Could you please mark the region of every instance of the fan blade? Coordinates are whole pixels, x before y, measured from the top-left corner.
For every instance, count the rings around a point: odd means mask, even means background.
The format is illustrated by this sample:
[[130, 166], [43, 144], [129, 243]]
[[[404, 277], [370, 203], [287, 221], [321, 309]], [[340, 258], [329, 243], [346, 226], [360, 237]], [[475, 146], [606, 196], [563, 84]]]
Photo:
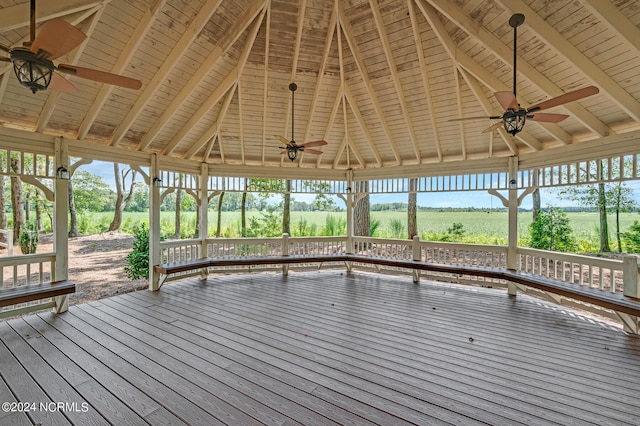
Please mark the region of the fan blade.
[[498, 101], [505, 111], [509, 109], [516, 110], [520, 109], [515, 95], [511, 92], [505, 91], [495, 92], [494, 95]]
[[501, 119], [503, 117], [499, 116], [476, 116], [474, 117], [466, 117], [450, 119], [447, 121], [452, 122], [457, 121], [476, 120], [497, 119]]
[[310, 147], [327, 145], [328, 144], [327, 142], [323, 140], [318, 140], [320, 141], [314, 141], [302, 144], [303, 145], [298, 145], [301, 147]]
[[30, 47], [31, 51], [35, 53], [42, 50], [48, 53], [48, 59], [53, 60], [71, 51], [82, 43], [86, 38], [85, 34], [70, 24], [60, 19], [53, 19], [42, 26], [37, 36]]
[[562, 114], [544, 113], [536, 113], [531, 116], [527, 116], [527, 118], [533, 121], [554, 123], [557, 123], [569, 117], [570, 116]]
[[288, 151], [286, 150], [284, 150], [280, 152], [280, 155], [287, 154]]
[[7, 52], [5, 53], [9, 53], [11, 52], [11, 48], [8, 47], [1, 44], [0, 45], [0, 50]]
[[545, 101], [539, 103], [532, 106], [527, 110], [529, 113], [538, 111], [550, 108], [581, 99], [599, 93], [599, 89], [594, 86], [589, 86], [582, 89], [575, 90]]
[[87, 68], [64, 64], [60, 64], [57, 68], [58, 71], [74, 75], [83, 78], [99, 82], [123, 87], [137, 90], [142, 86], [142, 82], [139, 80], [115, 74]]
[[11, 59], [10, 58], [6, 58], [2, 57], [1, 56], [0, 61], [7, 62], [11, 62]]
[[73, 84], [63, 77], [55, 73], [52, 76], [49, 87], [61, 93], [76, 93], [78, 90]]
[[313, 149], [305, 148], [300, 150], [306, 153], [313, 154], [319, 155], [324, 153], [320, 151]]
[[280, 140], [283, 144], [291, 146], [292, 145], [291, 142], [282, 136], [278, 135], [275, 135], [273, 136]]
[[488, 133], [492, 132], [501, 126], [503, 124], [500, 120], [500, 122], [495, 123], [483, 131], [482, 133]]

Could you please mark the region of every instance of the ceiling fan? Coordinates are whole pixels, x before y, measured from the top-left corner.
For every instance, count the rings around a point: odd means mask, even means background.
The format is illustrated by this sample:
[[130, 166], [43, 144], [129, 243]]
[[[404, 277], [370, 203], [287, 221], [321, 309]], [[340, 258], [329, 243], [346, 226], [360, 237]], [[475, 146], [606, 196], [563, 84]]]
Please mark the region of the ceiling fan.
[[487, 133], [492, 131], [503, 125], [506, 131], [514, 136], [522, 130], [527, 119], [534, 121], [542, 122], [557, 123], [569, 117], [568, 115], [551, 113], [538, 113], [540, 111], [588, 97], [599, 93], [599, 89], [594, 86], [590, 86], [563, 94], [554, 98], [540, 102], [526, 109], [521, 107], [516, 98], [516, 81], [517, 71], [516, 67], [517, 53], [517, 27], [523, 24], [525, 18], [523, 14], [518, 13], [511, 16], [509, 24], [514, 30], [513, 92], [503, 91], [493, 93], [499, 104], [503, 107], [505, 111], [501, 116], [467, 117], [452, 119], [448, 121], [475, 120], [481, 119], [502, 120], [484, 130], [483, 133]]
[[298, 151], [314, 154], [323, 154], [322, 152], [309, 147], [315, 147], [329, 144], [325, 140], [320, 140], [298, 145], [294, 139], [294, 93], [297, 89], [297, 85], [294, 83], [289, 83], [289, 89], [292, 94], [292, 126], [291, 141], [288, 140], [282, 136], [276, 135], [275, 137], [281, 141], [286, 146], [278, 147], [285, 150], [279, 154], [287, 154], [288, 158], [293, 162], [297, 157]]
[[62, 93], [74, 93], [78, 91], [73, 84], [57, 73], [64, 73], [99, 82], [138, 90], [141, 86], [141, 81], [115, 74], [66, 64], [55, 65], [52, 61], [62, 56], [76, 48], [86, 39], [86, 35], [68, 23], [60, 19], [54, 19], [43, 24], [36, 38], [35, 31], [35, 12], [36, 0], [31, 0], [30, 7], [30, 41], [23, 43], [23, 47], [17, 47], [11, 48], [0, 44], [0, 50], [9, 54], [9, 58], [0, 57], [0, 61], [11, 62], [16, 76], [20, 84], [30, 89], [33, 93], [50, 87]]

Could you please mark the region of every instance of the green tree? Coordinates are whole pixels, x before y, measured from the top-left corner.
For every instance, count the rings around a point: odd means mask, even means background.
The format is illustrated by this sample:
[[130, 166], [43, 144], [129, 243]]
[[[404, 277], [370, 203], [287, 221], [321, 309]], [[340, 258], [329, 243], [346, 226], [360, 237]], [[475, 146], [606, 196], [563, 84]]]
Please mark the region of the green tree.
[[109, 211], [113, 209], [114, 205], [114, 193], [106, 182], [102, 177], [83, 170], [76, 170], [71, 179], [73, 187], [74, 200], [76, 209], [84, 211]]
[[569, 222], [568, 216], [560, 210], [555, 208], [551, 208], [546, 211], [539, 211], [537, 220], [529, 225], [530, 241], [531, 247], [539, 249], [558, 251], [572, 251], [575, 246], [575, 240]]
[[127, 264], [124, 268], [124, 272], [129, 279], [134, 280], [142, 278], [148, 278], [149, 274], [149, 230], [147, 226], [139, 225], [133, 230], [134, 238], [132, 252], [127, 255], [126, 260]]

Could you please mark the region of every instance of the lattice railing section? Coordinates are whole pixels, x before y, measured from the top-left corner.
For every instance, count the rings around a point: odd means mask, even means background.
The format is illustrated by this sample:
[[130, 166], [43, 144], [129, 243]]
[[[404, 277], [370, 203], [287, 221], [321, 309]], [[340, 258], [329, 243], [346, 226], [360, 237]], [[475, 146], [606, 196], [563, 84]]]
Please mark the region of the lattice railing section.
[[625, 155], [566, 164], [549, 166], [536, 169], [521, 171], [519, 178], [519, 187], [529, 186], [548, 187], [587, 184], [592, 184], [602, 182], [613, 182], [640, 179], [640, 155]]
[[212, 191], [245, 192], [274, 193], [280, 193], [288, 191], [291, 193], [303, 193], [314, 194], [318, 193], [331, 194], [344, 193], [348, 190], [346, 181], [305, 180], [290, 180], [288, 189], [286, 180], [282, 179], [242, 178], [234, 177], [210, 176], [208, 184], [208, 189]]
[[161, 180], [161, 186], [165, 188], [171, 188], [187, 190], [195, 190], [199, 189], [199, 176], [197, 175], [186, 173], [170, 171], [166, 171], [162, 170], [164, 171], [159, 171], [159, 176], [158, 176]]
[[[0, 257], [0, 288], [4, 289], [22, 287], [52, 282], [52, 279], [55, 275], [55, 254], [51, 253], [33, 254], [4, 257]], [[29, 307], [30, 306], [37, 306], [41, 308], [53, 306], [53, 303], [47, 304], [40, 303], [36, 301], [0, 308], [0, 312], [12, 311]]]
[[0, 175], [25, 176], [44, 178], [51, 178], [55, 177], [55, 157], [47, 153], [41, 153], [18, 151], [0, 150]]
[[579, 255], [524, 248], [518, 248], [520, 270], [536, 275], [557, 279], [568, 282], [612, 292], [623, 293], [623, 261], [614, 259], [608, 259]]
[[[478, 174], [461, 174], [445, 176], [419, 177], [413, 179], [414, 183], [409, 178], [380, 179], [368, 181], [368, 193], [406, 193], [411, 191], [420, 192], [472, 191], [488, 190], [490, 189], [501, 190], [509, 188], [509, 179], [507, 173], [480, 173]], [[353, 186], [358, 189], [363, 184], [359, 183]], [[364, 192], [364, 188], [357, 192]]]

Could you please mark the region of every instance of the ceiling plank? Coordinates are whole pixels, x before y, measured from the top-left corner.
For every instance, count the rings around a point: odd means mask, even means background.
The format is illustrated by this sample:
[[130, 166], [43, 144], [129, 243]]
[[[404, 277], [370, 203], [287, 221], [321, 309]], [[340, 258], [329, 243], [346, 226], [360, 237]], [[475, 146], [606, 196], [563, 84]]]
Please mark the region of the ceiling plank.
[[345, 85], [345, 92], [346, 100], [356, 119], [360, 127], [364, 133], [370, 149], [376, 158], [377, 166], [380, 167], [382, 166], [382, 160], [380, 155], [378, 151], [374, 145], [372, 141], [374, 139], [366, 125], [364, 118], [358, 108], [354, 97], [349, 87]]
[[238, 80], [237, 85], [237, 102], [238, 108], [239, 130], [240, 141], [241, 163], [246, 165], [245, 158], [245, 153], [244, 128], [243, 112], [242, 91], [242, 84], [240, 80]]
[[266, 119], [268, 108], [269, 78], [269, 51], [271, 27], [271, 6], [269, 2], [266, 13], [265, 44], [264, 76], [263, 81], [263, 107], [262, 132], [261, 165], [265, 165], [266, 146], [267, 130], [266, 132], [267, 124], [267, 119]]
[[[167, 0], [160, 0], [155, 5], [153, 9], [147, 9], [132, 35], [128, 40], [125, 47], [111, 70], [112, 73], [119, 74], [123, 72], [151, 28], [156, 19], [158, 14], [164, 6]], [[90, 129], [114, 88], [112, 85], [104, 84], [100, 89], [96, 97], [80, 125], [76, 139], [81, 140], [86, 137]]]
[[[459, 74], [458, 69], [456, 64], [453, 64], [455, 79], [456, 92], [457, 100], [458, 116], [460, 117], [464, 116], [464, 112], [462, 106], [460, 85]], [[459, 127], [461, 139], [462, 158], [466, 160], [466, 144], [465, 142], [466, 138], [464, 121], [459, 121]]]
[[526, 15], [525, 25], [559, 55], [563, 57], [596, 85], [625, 111], [635, 121], [640, 122], [640, 103], [616, 82], [567, 40], [554, 28], [550, 25], [525, 3], [521, 0], [511, 0], [507, 2], [498, 0], [506, 10], [515, 10]]
[[199, 108], [183, 126], [174, 137], [171, 143], [166, 146], [162, 153], [164, 155], [169, 155], [182, 141], [186, 136], [195, 126], [225, 94], [232, 86], [237, 85], [252, 48], [261, 25], [265, 16], [266, 9], [264, 7], [259, 16], [256, 18], [243, 50], [239, 58], [238, 63], [218, 86], [214, 92], [212, 92]]
[[132, 108], [116, 129], [112, 137], [110, 145], [117, 146], [130, 128], [133, 123], [143, 110], [156, 92], [161, 86], [163, 82], [167, 79], [179, 60], [185, 53], [222, 2], [222, 0], [207, 0], [191, 23], [170, 53], [164, 61], [163, 64], [143, 91], [138, 97]]
[[382, 45], [396, 91], [399, 101], [403, 116], [407, 125], [416, 159], [419, 165], [422, 160], [413, 123], [409, 114], [409, 110], [404, 96], [403, 85], [399, 78], [398, 71], [393, 54], [393, 50], [385, 29], [384, 21], [377, 2], [379, 0], [368, 0], [371, 8]]
[[[498, 56], [503, 62], [512, 66], [513, 58], [513, 52], [512, 47], [507, 46], [492, 34], [474, 21], [452, 2], [445, 0], [428, 0], [434, 7], [459, 27], [469, 34], [483, 46]], [[518, 72], [551, 97], [560, 96], [566, 92], [546, 77], [533, 66], [518, 55]], [[615, 132], [578, 103], [569, 103], [564, 106], [571, 114], [597, 135], [604, 136]], [[565, 144], [574, 142], [572, 137], [556, 124], [545, 123], [544, 127], [552, 137]]]
[[590, 11], [602, 21], [607, 24], [607, 27], [618, 34], [630, 48], [634, 50], [636, 56], [640, 56], [640, 32], [636, 26], [630, 21], [618, 10], [616, 6], [607, 1], [597, 0], [581, 0], [583, 4], [588, 7]]
[[171, 102], [153, 126], [142, 139], [137, 149], [143, 151], [148, 147], [162, 130], [171, 120], [174, 115], [179, 111], [186, 100], [195, 92], [199, 90], [199, 86], [203, 79], [207, 76], [229, 48], [233, 45], [264, 7], [266, 2], [255, 2], [244, 14], [234, 27], [235, 32], [226, 37], [219, 44], [215, 46], [202, 64]]
[[[111, 0], [92, 1], [82, 0], [58, 0], [54, 1], [41, 1], [38, 5], [36, 12], [36, 19], [38, 23], [72, 14], [78, 12], [98, 7], [103, 7], [108, 4]], [[0, 32], [6, 32], [30, 25], [30, 9], [29, 2], [18, 4], [2, 8], [2, 12], [0, 15]]]
[[396, 143], [392, 137], [392, 133], [389, 126], [376, 95], [372, 89], [372, 85], [367, 72], [364, 60], [360, 52], [351, 27], [345, 16], [343, 2], [337, 0], [338, 7], [338, 18], [339, 26], [342, 30], [350, 50], [354, 58], [368, 96], [376, 112], [376, 117], [382, 126], [390, 146], [394, 154], [397, 164], [402, 164], [402, 158], [400, 154]]
[[[438, 132], [437, 118], [436, 117], [432, 97], [432, 91], [427, 72], [428, 69], [424, 55], [424, 50], [418, 24], [417, 17], [413, 0], [407, 0], [408, 8], [412, 26], [421, 73], [423, 87], [432, 126], [433, 139], [436, 149], [438, 161], [442, 162], [443, 158], [441, 143]], [[466, 156], [464, 138], [463, 139], [462, 144], [463, 152], [463, 156]]]
[[[344, 85], [342, 83], [340, 89], [338, 89], [329, 118], [327, 127], [325, 131], [325, 139], [327, 138], [332, 129], [335, 122], [335, 118], [337, 114], [343, 95], [344, 91], [343, 90]], [[316, 166], [319, 167], [321, 162], [321, 158], [325, 155], [323, 150], [323, 154], [319, 155], [316, 161]]]

